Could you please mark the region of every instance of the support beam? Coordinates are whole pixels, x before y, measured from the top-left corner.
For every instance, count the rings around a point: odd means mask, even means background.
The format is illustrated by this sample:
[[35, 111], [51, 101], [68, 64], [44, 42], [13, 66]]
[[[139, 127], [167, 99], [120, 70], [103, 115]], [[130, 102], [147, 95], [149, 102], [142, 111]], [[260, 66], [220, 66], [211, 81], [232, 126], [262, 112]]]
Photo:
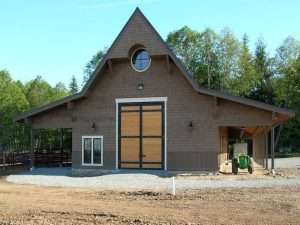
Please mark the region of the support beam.
[[276, 112], [272, 112], [272, 120], [275, 121], [278, 119], [278, 116]]
[[25, 124], [30, 125], [32, 124], [32, 118], [28, 117], [27, 116], [24, 120]]
[[220, 99], [218, 97], [214, 97], [215, 105], [218, 106], [220, 105]]
[[166, 55], [166, 60], [167, 70], [170, 75], [172, 73], [172, 69], [169, 55]]
[[64, 133], [63, 132], [63, 128], [61, 128], [60, 131], [60, 155], [61, 163], [60, 165], [62, 168], [63, 164], [63, 139]]
[[68, 102], [67, 105], [67, 110], [69, 111], [74, 109], [74, 102]]
[[215, 97], [214, 98], [214, 104], [213, 117], [216, 118], [218, 117], [218, 114], [220, 102], [219, 98]]
[[271, 168], [273, 171], [275, 167], [274, 163], [275, 151], [275, 141], [274, 143], [275, 137], [275, 129], [276, 128], [272, 127], [271, 132]]
[[109, 70], [109, 72], [112, 73], [113, 72], [112, 61], [110, 58], [108, 61], [107, 59], [107, 63]]
[[71, 101], [67, 103], [67, 110], [68, 114], [71, 118], [72, 123], [73, 122], [77, 120], [76, 119], [73, 114], [74, 106], [75, 108], [75, 103]]
[[260, 135], [260, 129], [259, 131], [260, 127], [258, 125], [257, 128], [256, 126], [252, 132], [252, 136], [254, 137], [258, 135], [259, 133]]
[[34, 160], [35, 162], [34, 158], [35, 160], [34, 147], [34, 130], [31, 125], [30, 132], [30, 170], [33, 170], [34, 168], [35, 163]]
[[268, 131], [266, 131], [265, 134], [265, 169], [268, 169], [269, 166], [268, 165], [269, 154], [268, 153], [269, 146]]

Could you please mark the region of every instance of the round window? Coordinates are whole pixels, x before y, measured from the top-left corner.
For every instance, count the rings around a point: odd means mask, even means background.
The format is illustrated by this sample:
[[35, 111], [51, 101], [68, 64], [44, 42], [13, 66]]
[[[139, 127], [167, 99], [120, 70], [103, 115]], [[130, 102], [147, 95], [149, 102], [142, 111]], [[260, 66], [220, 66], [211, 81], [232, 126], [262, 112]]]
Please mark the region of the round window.
[[137, 49], [133, 54], [131, 60], [131, 64], [134, 69], [139, 72], [141, 72], [145, 71], [149, 68], [151, 61], [151, 59], [149, 53], [144, 49]]

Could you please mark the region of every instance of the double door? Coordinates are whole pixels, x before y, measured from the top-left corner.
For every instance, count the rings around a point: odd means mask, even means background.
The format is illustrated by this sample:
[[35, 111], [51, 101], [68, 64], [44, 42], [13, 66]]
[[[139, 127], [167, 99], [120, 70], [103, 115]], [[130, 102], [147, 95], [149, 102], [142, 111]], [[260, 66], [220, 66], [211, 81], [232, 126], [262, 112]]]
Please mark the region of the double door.
[[125, 103], [119, 104], [119, 125], [118, 129], [119, 135], [119, 155], [119, 169], [164, 169], [164, 144], [165, 140], [164, 133], [164, 103], [160, 102], [152, 103]]

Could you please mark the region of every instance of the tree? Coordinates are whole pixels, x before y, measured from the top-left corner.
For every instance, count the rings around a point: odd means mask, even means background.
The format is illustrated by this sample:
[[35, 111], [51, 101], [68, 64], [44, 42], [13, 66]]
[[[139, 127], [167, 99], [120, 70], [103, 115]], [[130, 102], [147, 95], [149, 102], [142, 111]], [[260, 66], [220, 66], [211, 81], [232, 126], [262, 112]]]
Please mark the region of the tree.
[[0, 91], [1, 89], [0, 96], [0, 145], [5, 146], [9, 149], [15, 149], [16, 146], [21, 144], [27, 141], [28, 143], [28, 139], [26, 139], [25, 128], [21, 125], [13, 123], [13, 117], [17, 114], [29, 108], [29, 104], [23, 92], [18, 83], [12, 80], [8, 71], [2, 70], [0, 73]]
[[286, 146], [291, 147], [294, 151], [300, 148], [300, 142], [296, 140], [300, 140], [300, 119], [299, 115], [300, 109], [299, 104], [300, 100], [300, 96], [299, 92], [300, 88], [300, 42], [292, 37], [287, 37], [283, 42], [279, 48], [277, 49], [275, 58], [276, 60], [277, 73], [277, 77], [275, 85], [276, 95], [276, 104], [283, 107], [289, 107], [297, 111], [296, 117], [292, 119], [285, 125], [279, 127], [276, 141], [276, 145], [282, 146]]
[[68, 91], [63, 83], [60, 82], [55, 85], [56, 86], [52, 88], [50, 84], [45, 81], [41, 76], [37, 76], [34, 80], [28, 82], [25, 86], [25, 94], [28, 101], [30, 105], [30, 107], [35, 107], [40, 106], [59, 99], [64, 97], [68, 95]]
[[77, 81], [75, 76], [73, 74], [71, 81], [69, 85], [70, 93], [73, 94], [77, 93], [78, 91], [78, 86]]
[[254, 63], [255, 72], [257, 77], [258, 83], [257, 87], [248, 95], [249, 98], [253, 98], [253, 99], [265, 102], [270, 104], [274, 104], [275, 100], [273, 84], [273, 77], [275, 73], [274, 65], [275, 65], [274, 59], [268, 57], [268, 55], [266, 51], [266, 45], [262, 39], [259, 39], [256, 44]]
[[211, 88], [219, 88], [218, 73], [218, 66], [217, 43], [218, 37], [216, 33], [209, 29], [207, 29], [201, 33], [193, 30], [186, 26], [185, 26], [180, 29], [170, 33], [167, 38], [167, 43], [171, 48], [179, 59], [183, 62], [189, 72], [193, 75], [193, 79], [198, 83], [203, 86]]
[[51, 100], [52, 93], [51, 90], [52, 89], [50, 85], [44, 80], [43, 80], [41, 76], [37, 76], [36, 78], [26, 83], [25, 87], [25, 91], [26, 97], [30, 105], [30, 107], [35, 107], [39, 106], [43, 104], [49, 103]]
[[85, 67], [84, 71], [83, 84], [84, 85], [90, 78], [92, 74], [96, 68], [97, 64], [101, 61], [106, 53], [106, 48], [103, 50], [101, 50], [97, 52], [87, 64]]
[[238, 60], [237, 64], [238, 66], [238, 70], [236, 75], [231, 86], [231, 89], [234, 94], [241, 96], [246, 96], [251, 92], [255, 90], [255, 89], [258, 85], [258, 79], [255, 72], [253, 62], [253, 57], [249, 49], [248, 42], [249, 42], [248, 37], [245, 33], [242, 39], [242, 41], [241, 48], [238, 55]]
[[180, 29], [175, 31], [168, 34], [167, 38], [167, 42], [170, 47], [174, 52], [176, 55], [183, 63], [186, 67], [191, 73], [192, 74], [196, 74], [197, 72], [197, 68], [199, 61], [200, 54], [199, 51], [199, 47], [200, 34], [186, 26], [185, 26]]
[[63, 82], [58, 82], [53, 89], [52, 87], [51, 90], [51, 95], [49, 100], [52, 101], [54, 101], [62, 98], [68, 95], [69, 93], [66, 87]]
[[232, 79], [236, 77], [238, 72], [238, 59], [240, 48], [240, 44], [233, 34], [229, 29], [224, 29], [221, 33], [219, 44], [218, 52], [219, 58], [218, 56], [219, 61], [220, 89], [223, 90], [229, 90], [230, 88], [230, 84]]
[[275, 57], [278, 67], [283, 68], [287, 67], [288, 65], [296, 60], [300, 57], [300, 41], [299, 41], [292, 37], [287, 37], [283, 42], [280, 47], [276, 50], [276, 55]]
[[279, 146], [287, 146], [292, 147], [293, 150], [298, 150], [300, 147], [300, 87], [300, 57], [288, 63], [286, 67], [280, 69], [281, 73], [280, 77], [277, 79], [276, 86], [275, 91], [276, 89], [276, 96], [277, 104], [281, 106], [288, 107], [296, 110], [296, 117], [290, 120], [284, 127], [280, 126], [278, 133], [279, 133], [278, 138], [281, 133], [279, 141]]
[[297, 94], [297, 86], [294, 90], [290, 88], [297, 83], [297, 71], [299, 71], [300, 47], [300, 42], [295, 39], [291, 37], [287, 37], [283, 42], [279, 48], [276, 51], [275, 59], [276, 59], [277, 78], [276, 83], [276, 92], [277, 104], [286, 107], [290, 105], [291, 100], [290, 95], [293, 95], [295, 90]]
[[219, 37], [213, 30], [209, 29], [205, 29], [200, 35], [200, 42], [199, 46], [200, 54], [200, 64], [198, 65], [198, 69], [196, 75], [198, 83], [203, 86], [214, 89], [220, 89], [220, 72], [219, 67], [220, 69], [219, 60], [219, 54], [218, 50], [219, 44]]

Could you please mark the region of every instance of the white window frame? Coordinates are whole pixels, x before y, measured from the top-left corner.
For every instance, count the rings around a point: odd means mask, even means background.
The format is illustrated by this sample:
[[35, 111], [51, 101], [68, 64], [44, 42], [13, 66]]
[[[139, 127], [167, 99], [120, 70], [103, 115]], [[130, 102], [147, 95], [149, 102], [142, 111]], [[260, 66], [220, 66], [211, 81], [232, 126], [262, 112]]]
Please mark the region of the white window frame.
[[[96, 136], [92, 135], [94, 136], [82, 136], [82, 166], [103, 166], [103, 136]], [[94, 149], [93, 139], [96, 139], [97, 138], [101, 140], [101, 164], [97, 163], [94, 163], [93, 160], [93, 147]], [[91, 154], [91, 163], [84, 163], [84, 139], [87, 139], [88, 138], [92, 139]]]
[[[144, 47], [140, 47], [140, 48], [135, 49], [131, 56], [130, 60], [131, 64], [131, 66], [133, 69], [134, 70], [137, 72], [141, 73], [144, 72], [149, 69], [149, 68], [151, 64], [151, 57], [149, 53]], [[134, 56], [137, 51], [140, 51], [138, 50], [143, 50], [147, 52], [149, 55], [149, 63], [144, 69], [140, 70], [139, 70], [136, 68], [135, 67], [132, 61]]]

